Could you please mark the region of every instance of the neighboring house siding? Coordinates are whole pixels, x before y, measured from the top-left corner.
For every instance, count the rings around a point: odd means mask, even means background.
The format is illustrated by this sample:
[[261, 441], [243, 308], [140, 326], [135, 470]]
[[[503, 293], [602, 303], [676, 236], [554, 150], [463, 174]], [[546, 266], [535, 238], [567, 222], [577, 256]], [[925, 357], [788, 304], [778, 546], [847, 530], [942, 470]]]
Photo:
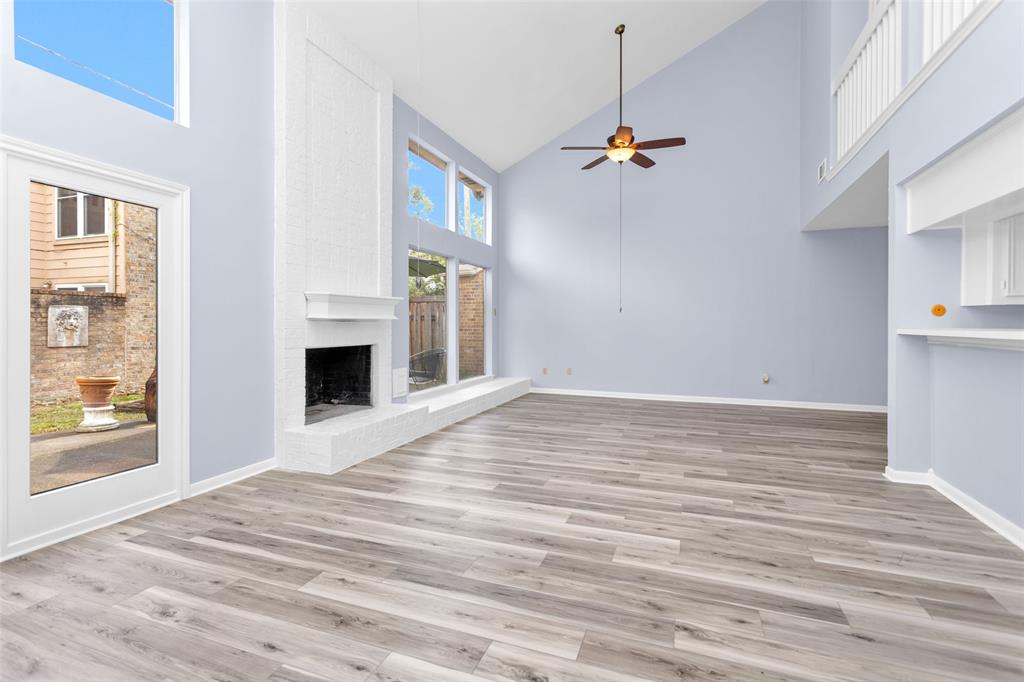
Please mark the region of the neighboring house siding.
[[[57, 240], [56, 235], [55, 187], [32, 182], [30, 194], [31, 208], [30, 214], [31, 232], [31, 287], [36, 288], [53, 288], [58, 285], [79, 284], [107, 284], [109, 292], [124, 293], [125, 257], [123, 239], [118, 239], [119, 229], [119, 220], [115, 219], [112, 234]], [[116, 216], [123, 216], [126, 205], [120, 202], [109, 202], [108, 209], [113, 211]], [[111, 268], [111, 255], [115, 264]]]
[[49, 186], [31, 182], [30, 189], [31, 264], [31, 288], [40, 288], [48, 286], [47, 282], [49, 277], [48, 264], [54, 241], [55, 231], [55, 189]]

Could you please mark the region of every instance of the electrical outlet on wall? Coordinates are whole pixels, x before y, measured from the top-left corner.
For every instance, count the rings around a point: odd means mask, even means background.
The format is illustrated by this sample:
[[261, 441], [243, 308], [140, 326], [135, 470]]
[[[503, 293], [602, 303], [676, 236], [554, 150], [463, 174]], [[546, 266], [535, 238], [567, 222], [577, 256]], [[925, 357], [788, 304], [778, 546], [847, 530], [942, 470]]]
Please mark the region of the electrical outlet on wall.
[[543, 375], [547, 375], [549, 373], [549, 369], [547, 367], [543, 367], [545, 368], [542, 368], [542, 373]]
[[566, 368], [566, 374], [567, 376], [571, 376], [572, 374], [572, 368]]

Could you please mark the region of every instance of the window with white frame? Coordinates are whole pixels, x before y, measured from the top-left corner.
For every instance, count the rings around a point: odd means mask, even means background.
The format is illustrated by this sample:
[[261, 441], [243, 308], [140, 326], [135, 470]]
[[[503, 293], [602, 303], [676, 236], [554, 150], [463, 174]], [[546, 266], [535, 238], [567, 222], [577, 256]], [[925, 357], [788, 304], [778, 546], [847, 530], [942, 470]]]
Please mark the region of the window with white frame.
[[448, 287], [448, 259], [436, 254], [410, 249], [408, 265], [409, 337], [409, 388], [410, 392], [441, 386], [448, 383], [448, 359], [451, 352], [448, 335], [449, 292]]
[[184, 17], [187, 0], [133, 0], [129, 2], [111, 2], [107, 0], [64, 0], [60, 1], [14, 0], [14, 55], [17, 60], [166, 119], [185, 124], [183, 76], [187, 71], [182, 43], [186, 21]]
[[408, 215], [443, 228], [447, 228], [447, 175], [450, 164], [442, 156], [415, 140], [410, 138], [408, 146]]
[[63, 188], [56, 188], [56, 239], [64, 239], [106, 235], [109, 231], [109, 212], [106, 198], [99, 196], [87, 194]]
[[491, 187], [470, 171], [416, 137], [408, 139], [407, 210], [409, 216], [434, 225], [467, 239], [442, 240], [444, 254], [427, 252], [420, 247], [418, 228], [415, 244], [410, 244], [408, 301], [409, 309], [409, 392], [413, 393], [484, 376], [491, 372], [489, 347], [492, 282], [487, 265], [491, 258], [483, 257], [484, 267], [472, 263], [481, 259], [481, 244], [491, 245]]
[[[468, 171], [416, 139], [410, 138], [408, 144], [408, 188], [407, 209], [410, 216], [477, 241], [490, 244], [491, 239], [490, 208], [490, 186]], [[454, 211], [447, 210], [450, 205], [454, 206]]]
[[487, 186], [461, 168], [457, 175], [456, 198], [458, 216], [456, 228], [457, 233], [482, 242], [488, 242], [487, 227]]

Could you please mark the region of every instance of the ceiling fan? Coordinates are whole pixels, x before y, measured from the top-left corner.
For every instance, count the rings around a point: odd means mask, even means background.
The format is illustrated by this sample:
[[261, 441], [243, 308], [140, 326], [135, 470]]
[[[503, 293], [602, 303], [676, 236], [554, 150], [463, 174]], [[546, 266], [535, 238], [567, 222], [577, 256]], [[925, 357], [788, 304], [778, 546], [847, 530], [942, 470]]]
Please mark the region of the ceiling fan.
[[620, 57], [619, 62], [619, 124], [614, 135], [607, 138], [607, 146], [563, 146], [561, 150], [603, 150], [604, 154], [581, 168], [585, 170], [591, 169], [608, 159], [615, 161], [621, 164], [628, 160], [644, 168], [649, 168], [655, 165], [655, 161], [639, 151], [680, 146], [685, 145], [686, 141], [683, 137], [667, 138], [637, 142], [634, 137], [632, 127], [622, 125], [622, 36], [625, 30], [625, 24], [620, 24], [615, 29], [615, 34], [619, 36]]

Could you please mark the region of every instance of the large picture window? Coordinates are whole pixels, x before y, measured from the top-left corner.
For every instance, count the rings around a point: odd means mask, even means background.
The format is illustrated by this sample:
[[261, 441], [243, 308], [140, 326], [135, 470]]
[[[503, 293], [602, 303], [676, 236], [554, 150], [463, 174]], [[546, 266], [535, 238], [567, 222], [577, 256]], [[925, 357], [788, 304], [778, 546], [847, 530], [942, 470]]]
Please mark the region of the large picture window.
[[[157, 463], [157, 239], [157, 209], [42, 183], [31, 182], [29, 194], [29, 224], [30, 298], [23, 313], [30, 319], [30, 491], [32, 495], [74, 485]], [[106, 226], [116, 219], [117, 234], [95, 239], [69, 239], [107, 234]]]
[[431, 223], [451, 234], [443, 235], [432, 230], [420, 231], [419, 222], [411, 225], [408, 257], [409, 353], [409, 392], [413, 393], [486, 376], [490, 371], [491, 292], [492, 240], [491, 187], [480, 175], [461, 166], [459, 150], [444, 146], [439, 150], [411, 135], [408, 140], [408, 214], [419, 221]]
[[176, 120], [175, 53], [176, 46], [175, 5], [171, 0], [133, 0], [129, 3], [92, 0], [14, 0], [15, 59], [169, 120]]

